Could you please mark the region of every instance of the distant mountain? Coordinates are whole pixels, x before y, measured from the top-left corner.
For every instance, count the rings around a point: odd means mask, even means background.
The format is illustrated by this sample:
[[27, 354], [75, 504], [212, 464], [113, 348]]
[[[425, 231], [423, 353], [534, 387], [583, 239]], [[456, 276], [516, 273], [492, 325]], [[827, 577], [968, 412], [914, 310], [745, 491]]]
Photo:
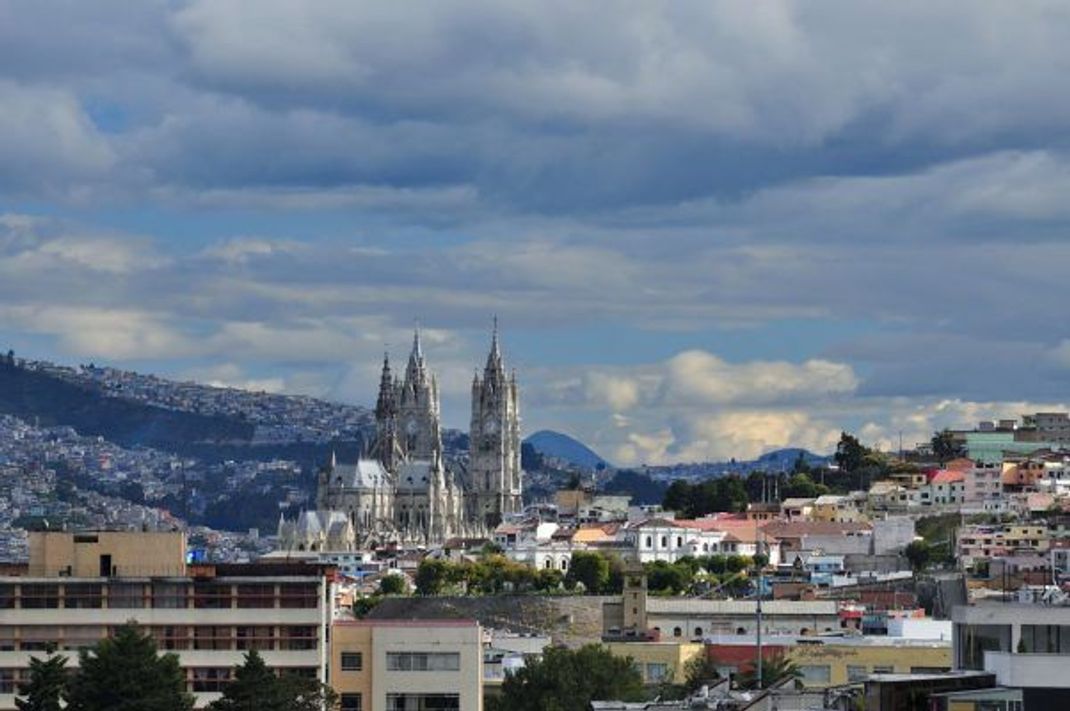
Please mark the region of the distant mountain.
[[572, 437], [561, 433], [549, 430], [541, 430], [524, 439], [524, 443], [529, 445], [541, 455], [562, 460], [585, 469], [595, 469], [600, 466], [610, 466], [608, 462], [584, 444]]
[[801, 448], [784, 448], [765, 453], [751, 463], [752, 467], [756, 469], [763, 469], [769, 471], [786, 471], [791, 470], [797, 460], [801, 455], [806, 463], [811, 466], [820, 466], [828, 463], [830, 459], [828, 456], [821, 456]]

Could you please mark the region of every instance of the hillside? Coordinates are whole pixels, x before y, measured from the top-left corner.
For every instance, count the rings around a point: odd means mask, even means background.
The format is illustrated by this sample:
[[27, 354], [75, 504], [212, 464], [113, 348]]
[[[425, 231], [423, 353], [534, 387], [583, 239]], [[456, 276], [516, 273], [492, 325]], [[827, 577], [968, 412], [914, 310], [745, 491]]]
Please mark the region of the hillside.
[[238, 444], [251, 442], [254, 432], [254, 425], [237, 419], [172, 410], [118, 398], [107, 397], [96, 391], [40, 372], [11, 365], [5, 361], [0, 361], [0, 411], [45, 426], [71, 426], [81, 434], [99, 436], [126, 447], [142, 445], [171, 451], [177, 446], [216, 444]]
[[561, 433], [549, 430], [541, 430], [528, 437], [523, 441], [543, 456], [561, 460], [578, 467], [590, 470], [609, 466], [608, 462], [584, 444], [572, 437]]

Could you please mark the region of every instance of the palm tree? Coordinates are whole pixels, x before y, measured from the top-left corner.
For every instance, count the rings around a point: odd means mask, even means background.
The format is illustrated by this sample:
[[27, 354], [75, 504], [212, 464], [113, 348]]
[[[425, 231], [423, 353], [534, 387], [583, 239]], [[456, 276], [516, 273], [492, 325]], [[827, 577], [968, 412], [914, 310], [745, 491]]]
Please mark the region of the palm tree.
[[[762, 688], [767, 688], [786, 679], [798, 680], [802, 678], [802, 672], [796, 664], [780, 652], [763, 659]], [[736, 676], [738, 688], [749, 689], [757, 688], [757, 676], [755, 667], [751, 667]]]

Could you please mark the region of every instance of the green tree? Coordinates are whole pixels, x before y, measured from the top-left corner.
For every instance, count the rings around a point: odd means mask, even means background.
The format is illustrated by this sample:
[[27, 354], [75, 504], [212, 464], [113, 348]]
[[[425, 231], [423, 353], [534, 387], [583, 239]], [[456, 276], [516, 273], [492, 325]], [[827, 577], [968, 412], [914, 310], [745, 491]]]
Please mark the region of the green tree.
[[401, 595], [405, 594], [407, 586], [404, 577], [399, 574], [391, 574], [381, 576], [377, 592], [381, 595]]
[[554, 591], [560, 588], [564, 579], [564, 575], [559, 570], [552, 568], [547, 569], [542, 569], [537, 572], [534, 579], [534, 586], [536, 590], [543, 591]]
[[334, 709], [337, 705], [337, 698], [333, 691], [315, 679], [293, 675], [278, 676], [267, 666], [257, 651], [253, 650], [246, 653], [244, 663], [235, 667], [233, 681], [225, 687], [221, 698], [209, 705], [210, 711], [317, 711]]
[[672, 564], [665, 561], [656, 561], [644, 565], [648, 581], [648, 589], [652, 592], [661, 592], [671, 594], [679, 594], [687, 590], [691, 585], [694, 575], [692, 568], [688, 565], [680, 562]]
[[[802, 678], [802, 673], [797, 665], [782, 653], [778, 653], [763, 659], [761, 688], [767, 688], [787, 678], [798, 679]], [[749, 689], [757, 688], [757, 668], [752, 666], [738, 676], [737, 681], [740, 688]]]
[[844, 431], [841, 435], [834, 457], [837, 464], [843, 472], [853, 472], [863, 465], [868, 450], [860, 442], [856, 437]]
[[159, 655], [151, 636], [141, 634], [132, 623], [120, 628], [112, 638], [102, 640], [91, 649], [79, 651], [79, 670], [70, 678], [67, 710], [72, 711], [189, 711], [193, 705], [193, 697], [185, 691], [186, 679], [175, 654]]
[[715, 683], [721, 676], [715, 659], [703, 650], [686, 662], [683, 669], [684, 673], [684, 686], [687, 693], [692, 694], [704, 685]]
[[452, 571], [450, 562], [439, 559], [425, 558], [419, 564], [415, 577], [415, 586], [417, 595], [440, 595], [450, 581]]
[[904, 554], [909, 562], [913, 571], [918, 572], [925, 570], [928, 566], [932, 557], [932, 553], [929, 545], [925, 541], [917, 540], [910, 543], [904, 550]]
[[514, 674], [509, 674], [503, 683], [500, 696], [487, 704], [488, 711], [588, 711], [592, 700], [603, 699], [637, 701], [643, 698], [642, 677], [630, 658], [616, 656], [600, 645], [591, 644], [574, 651], [563, 648], [550, 648], [545, 651], [541, 660], [529, 662]]
[[586, 591], [591, 594], [598, 594], [605, 589], [609, 581], [609, 563], [605, 557], [596, 552], [577, 551], [573, 553], [565, 579], [566, 586], [572, 589], [578, 583], [582, 583]]
[[948, 428], [942, 430], [934, 433], [931, 439], [931, 445], [933, 454], [941, 464], [957, 457], [962, 453], [961, 448], [955, 439], [954, 435]]
[[22, 698], [15, 699], [15, 704], [19, 711], [60, 711], [61, 707], [60, 701], [66, 687], [67, 677], [66, 665], [67, 657], [58, 655], [50, 648], [48, 658], [31, 657], [29, 664], [29, 680], [22, 684], [18, 692]]

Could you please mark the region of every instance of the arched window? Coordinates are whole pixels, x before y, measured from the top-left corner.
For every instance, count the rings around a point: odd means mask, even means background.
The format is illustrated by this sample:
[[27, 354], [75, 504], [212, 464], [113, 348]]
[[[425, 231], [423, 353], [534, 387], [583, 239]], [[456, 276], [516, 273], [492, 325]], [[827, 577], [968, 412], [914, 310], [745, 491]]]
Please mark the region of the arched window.
[[737, 635], [742, 635], [746, 634], [746, 629], [743, 627], [739, 627], [736, 631]]
[[703, 635], [703, 629], [700, 627], [696, 627], [694, 631], [694, 636], [697, 637], [701, 638]]
[[560, 565], [562, 570], [567, 570], [568, 565], [568, 561], [567, 559], [563, 559]]
[[647, 536], [646, 539], [645, 547], [649, 549], [653, 547], [653, 541], [652, 536]]
[[682, 629], [679, 627], [674, 627], [673, 634], [674, 637], [681, 637], [682, 635]]
[[668, 536], [661, 536], [661, 545], [664, 549], [668, 547]]
[[552, 560], [548, 558], [547, 557], [544, 567], [547, 569], [551, 569], [552, 565]]
[[678, 548], [683, 546], [683, 540], [682, 536], [677, 536], [676, 543], [676, 545]]

